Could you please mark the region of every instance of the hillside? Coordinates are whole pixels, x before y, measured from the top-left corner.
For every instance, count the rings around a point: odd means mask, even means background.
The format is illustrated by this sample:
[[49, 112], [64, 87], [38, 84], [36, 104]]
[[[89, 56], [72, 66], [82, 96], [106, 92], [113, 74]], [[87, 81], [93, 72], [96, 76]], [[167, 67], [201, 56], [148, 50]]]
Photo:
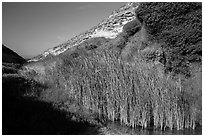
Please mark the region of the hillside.
[[24, 58], [20, 56], [15, 52], [3, 45], [2, 46], [2, 62], [5, 63], [14, 63], [21, 64], [26, 62]]
[[44, 58], [49, 55], [58, 55], [64, 52], [72, 47], [76, 46], [92, 38], [103, 37], [111, 39], [114, 39], [118, 34], [122, 32], [122, 28], [126, 23], [131, 21], [135, 19], [135, 14], [134, 10], [137, 8], [138, 4], [139, 3], [127, 3], [127, 4], [121, 7], [120, 9], [116, 10], [109, 16], [100, 23], [99, 24], [84, 32], [72, 38], [66, 42], [59, 45], [53, 48], [51, 48], [47, 50], [42, 54], [30, 60], [31, 61], [37, 61]]
[[165, 61], [166, 59], [165, 65], [167, 70], [185, 74], [189, 73], [187, 67], [192, 63], [201, 63], [202, 55], [202, 3], [145, 3], [140, 6], [137, 12], [137, 17], [140, 21], [145, 26], [148, 33], [148, 36], [151, 41], [155, 41], [158, 43], [162, 43], [162, 47], [165, 51]]
[[202, 3], [129, 3], [114, 12], [106, 19], [86, 32], [81, 34], [54, 48], [49, 49], [42, 54], [31, 60], [19, 72], [24, 78], [33, 80], [47, 87], [48, 88], [38, 93], [38, 98], [44, 101], [53, 103], [61, 109], [70, 112], [96, 119], [101, 123], [105, 125], [109, 122], [118, 122], [123, 125], [133, 128], [141, 127], [144, 128], [153, 128], [163, 130], [174, 130], [195, 129], [202, 126], [202, 67], [201, 63], [202, 53]]
[[27, 61], [22, 57], [20, 56], [15, 52], [3, 45], [2, 46], [2, 73], [4, 74], [8, 74], [17, 73], [17, 72], [21, 65]]

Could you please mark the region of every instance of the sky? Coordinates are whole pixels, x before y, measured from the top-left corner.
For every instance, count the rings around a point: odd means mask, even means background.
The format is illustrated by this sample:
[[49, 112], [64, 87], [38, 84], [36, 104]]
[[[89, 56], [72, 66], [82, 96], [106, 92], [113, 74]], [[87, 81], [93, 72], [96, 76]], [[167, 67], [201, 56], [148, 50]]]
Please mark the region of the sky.
[[104, 19], [110, 15], [114, 11], [126, 3], [118, 2], [80, 2], [48, 3], [33, 3], [29, 2], [27, 3], [17, 2], [19, 3], [11, 2], [2, 2], [2, 43], [6, 46], [13, 50], [23, 57], [26, 58], [31, 58], [36, 56], [42, 53], [48, 49], [56, 46], [85, 31], [91, 28], [99, 23]]

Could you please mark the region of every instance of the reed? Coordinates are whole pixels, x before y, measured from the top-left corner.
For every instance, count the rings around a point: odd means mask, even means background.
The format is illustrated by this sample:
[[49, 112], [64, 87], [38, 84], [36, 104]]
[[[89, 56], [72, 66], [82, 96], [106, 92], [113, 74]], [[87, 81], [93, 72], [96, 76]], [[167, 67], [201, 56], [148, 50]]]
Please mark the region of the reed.
[[183, 91], [181, 83], [179, 83], [179, 78], [175, 80], [169, 75], [164, 74], [164, 68], [154, 63], [147, 63], [139, 58], [134, 58], [134, 62], [130, 63], [124, 62], [118, 55], [117, 51], [111, 50], [105, 50], [101, 51], [96, 51], [90, 56], [79, 56], [78, 58], [63, 62], [61, 66], [58, 66], [49, 70], [45, 70], [46, 76], [43, 81], [50, 81], [54, 87], [62, 89], [62, 91], [56, 93], [62, 94], [59, 99], [65, 96], [67, 100], [62, 100], [66, 105], [66, 101], [75, 100], [76, 104], [92, 113], [96, 113], [98, 118], [101, 119], [115, 121], [120, 121], [121, 123], [134, 128], [138, 126], [145, 128], [149, 127], [152, 123], [157, 128], [164, 130], [167, 128], [171, 129], [175, 128], [179, 130], [186, 128], [195, 128], [197, 120], [197, 111], [195, 107], [196, 104], [192, 95]]

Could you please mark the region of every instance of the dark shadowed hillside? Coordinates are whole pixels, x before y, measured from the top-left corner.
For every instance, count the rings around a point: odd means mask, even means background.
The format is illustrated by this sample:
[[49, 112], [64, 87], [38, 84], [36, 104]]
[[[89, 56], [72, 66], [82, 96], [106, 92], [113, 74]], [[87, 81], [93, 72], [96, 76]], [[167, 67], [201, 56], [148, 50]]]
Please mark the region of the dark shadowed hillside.
[[15, 52], [3, 45], [2, 46], [2, 62], [5, 63], [14, 63], [21, 64], [26, 62], [24, 58], [20, 56]]
[[22, 64], [26, 62], [26, 60], [22, 57], [20, 56], [16, 53], [10, 49], [3, 45], [2, 46], [2, 73], [5, 74], [12, 74], [17, 73], [18, 69], [22, 66]]

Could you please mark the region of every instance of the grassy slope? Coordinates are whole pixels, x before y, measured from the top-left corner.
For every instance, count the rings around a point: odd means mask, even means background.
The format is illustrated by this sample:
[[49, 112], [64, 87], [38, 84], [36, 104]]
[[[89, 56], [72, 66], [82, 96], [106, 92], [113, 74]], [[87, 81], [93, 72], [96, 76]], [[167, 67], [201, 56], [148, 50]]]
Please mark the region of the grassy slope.
[[[201, 102], [202, 98], [201, 80], [200, 76], [202, 72], [199, 64], [195, 67], [195, 63], [200, 63], [201, 52], [200, 43], [200, 20], [195, 17], [196, 24], [194, 29], [193, 21], [190, 17], [190, 14], [200, 15], [200, 8], [199, 3], [192, 4], [188, 4], [156, 3], [143, 3], [138, 12], [138, 19], [140, 19], [127, 24], [122, 33], [116, 39], [105, 42], [99, 46], [89, 46], [90, 48], [84, 48], [89, 42], [76, 48], [70, 50], [59, 56], [50, 58], [39, 62], [27, 65], [20, 73], [27, 78], [31, 78], [50, 87], [38, 96], [45, 100], [61, 104], [67, 106], [67, 110], [70, 111], [70, 106], [74, 104], [75, 108], [78, 108], [77, 112], [83, 114], [88, 113], [102, 121], [120, 121], [120, 123], [133, 127], [140, 126], [145, 127], [154, 126], [163, 129], [167, 128], [172, 129], [196, 128], [197, 125], [201, 124], [202, 106]], [[156, 26], [162, 19], [164, 24], [158, 24], [163, 27]], [[179, 66], [180, 62], [184, 60], [184, 64]], [[192, 57], [192, 61], [188, 60], [188, 56]], [[183, 13], [180, 7], [185, 7]], [[168, 64], [173, 61], [174, 66]], [[194, 67], [199, 71], [192, 71]], [[166, 14], [165, 8], [170, 14]], [[182, 42], [187, 42], [191, 40], [188, 44]], [[184, 29], [187, 25], [188, 29]], [[195, 39], [191, 38], [195, 35]], [[181, 45], [185, 47], [181, 49]], [[177, 53], [175, 49], [179, 49]], [[169, 36], [172, 41], [169, 41]], [[165, 29], [170, 27], [172, 29]], [[190, 21], [185, 20], [190, 19]]]

